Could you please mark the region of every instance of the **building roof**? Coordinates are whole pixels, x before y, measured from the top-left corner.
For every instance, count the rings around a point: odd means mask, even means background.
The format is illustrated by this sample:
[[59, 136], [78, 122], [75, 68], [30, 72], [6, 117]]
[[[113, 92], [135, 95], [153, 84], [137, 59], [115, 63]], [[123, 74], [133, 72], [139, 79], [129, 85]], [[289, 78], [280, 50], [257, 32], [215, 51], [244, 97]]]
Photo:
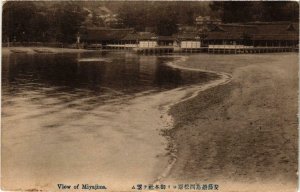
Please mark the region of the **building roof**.
[[129, 33], [124, 37], [123, 36], [122, 40], [134, 41], [138, 40], [138, 34], [136, 33]]
[[212, 26], [207, 34], [206, 39], [209, 40], [237, 40], [245, 38], [246, 36], [250, 36], [249, 37], [255, 32], [256, 28], [253, 26], [237, 24], [218, 24], [220, 25], [216, 25]]
[[294, 25], [290, 23], [291, 24], [261, 24], [256, 26], [257, 30], [255, 33], [258, 34], [266, 34], [270, 33], [277, 34], [290, 34], [297, 33], [299, 30]]
[[147, 32], [139, 32], [138, 35], [138, 40], [153, 40], [157, 39], [157, 35], [155, 33]]
[[101, 41], [124, 40], [149, 40], [168, 41], [172, 41], [176, 39], [181, 40], [195, 40], [198, 36], [207, 40], [241, 40], [245, 39], [256, 40], [299, 40], [299, 23], [283, 22], [267, 23], [263, 22], [255, 23], [237, 24], [218, 24], [212, 25], [204, 31], [201, 32], [193, 30], [189, 31], [182, 31], [178, 34], [171, 36], [157, 36], [156, 34], [149, 32], [134, 32], [134, 30], [130, 28], [123, 29], [119, 29], [100, 27], [90, 27], [85, 29], [81, 32], [83, 40], [92, 41]]
[[198, 38], [196, 37], [200, 37], [199, 36], [198, 32], [189, 32], [187, 33], [182, 33], [174, 35], [175, 38], [179, 40], [194, 40]]
[[132, 41], [139, 40], [159, 40], [157, 39], [162, 38], [164, 37], [160, 37], [153, 33], [149, 32], [134, 32], [132, 33], [128, 33], [124, 38], [123, 36], [122, 40], [128, 40]]
[[254, 33], [256, 30], [256, 26], [247, 25], [235, 24], [220, 24], [216, 26], [218, 27], [222, 30], [226, 31], [227, 32], [244, 33]]
[[118, 29], [99, 27], [93, 27], [91, 28], [87, 28], [83, 33], [82, 38], [83, 40], [92, 41], [107, 41], [116, 40], [120, 40], [126, 36], [128, 34], [133, 32], [133, 29], [128, 28], [126, 29]]
[[159, 36], [158, 35], [157, 40], [162, 41], [173, 41], [176, 39], [172, 36]]
[[289, 23], [258, 23], [260, 24], [256, 24], [257, 29], [253, 35], [253, 39], [256, 40], [297, 40], [299, 35], [299, 31], [298, 27], [295, 26], [295, 24]]
[[298, 40], [299, 32], [298, 28], [295, 24], [284, 22], [286, 23], [280, 22], [281, 23], [275, 22], [277, 23], [249, 23], [244, 25], [238, 24], [224, 24], [216, 25], [210, 29], [210, 30], [207, 34], [206, 40], [238, 40], [243, 39], [246, 37], [253, 40]]
[[205, 39], [210, 40], [239, 40], [243, 38], [243, 34], [242, 33], [238, 33], [222, 32], [209, 32], [206, 37]]

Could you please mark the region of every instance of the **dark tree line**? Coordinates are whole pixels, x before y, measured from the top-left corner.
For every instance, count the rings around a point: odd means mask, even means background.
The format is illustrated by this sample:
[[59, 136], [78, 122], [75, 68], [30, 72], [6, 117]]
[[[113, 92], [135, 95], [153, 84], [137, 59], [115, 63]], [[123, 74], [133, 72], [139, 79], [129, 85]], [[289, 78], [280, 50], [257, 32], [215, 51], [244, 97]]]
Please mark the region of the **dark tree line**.
[[156, 33], [160, 35], [169, 35], [175, 33], [177, 30], [177, 24], [194, 25], [195, 19], [199, 15], [203, 16], [207, 15], [220, 18], [225, 23], [235, 22], [270, 21], [298, 21], [299, 6], [297, 2], [289, 1], [252, 1], [227, 1], [199, 2], [179, 1], [171, 2], [124, 2], [122, 6], [119, 9], [119, 16], [126, 27], [133, 27], [138, 30], [143, 30], [147, 27], [153, 27]]
[[[257, 1], [253, 2], [233, 1], [215, 1], [211, 2], [191, 1], [114, 1], [92, 1], [53, 1], [8, 1], [3, 6], [3, 16], [2, 33], [3, 41], [28, 41], [55, 42], [53, 41], [70, 43], [75, 41], [76, 35], [81, 25], [88, 20], [87, 17], [89, 13], [84, 8], [86, 7], [94, 13], [97, 7], [104, 6], [116, 13], [121, 24], [119, 27], [131, 27], [138, 31], [143, 31], [150, 28], [159, 35], [171, 35], [177, 32], [178, 24], [189, 25], [194, 25], [196, 16], [206, 16], [218, 17], [224, 22], [240, 22], [263, 21], [298, 21], [299, 15], [298, 16], [299, 6], [297, 2], [287, 1]], [[92, 15], [91, 22], [100, 26], [101, 23], [95, 14]]]
[[28, 2], [14, 1], [10, 1], [5, 3], [3, 7], [3, 23], [2, 27], [3, 35], [3, 41], [16, 41], [20, 42], [29, 41], [38, 41], [45, 42], [49, 41], [66, 42], [74, 42], [75, 36], [81, 24], [85, 20], [86, 14], [80, 6], [75, 3], [71, 2], [60, 2], [59, 4], [55, 3], [45, 2]]
[[123, 23], [127, 27], [133, 27], [139, 31], [143, 31], [147, 27], [153, 28], [156, 33], [160, 35], [170, 35], [176, 32], [178, 24], [182, 24], [193, 25], [196, 17], [200, 15], [207, 15], [209, 12], [208, 7], [208, 3], [204, 2], [191, 2], [175, 1], [173, 2], [169, 1], [165, 2], [149, 1], [144, 2], [123, 2], [123, 5], [118, 9], [119, 17]]
[[217, 1], [219, 2], [211, 2], [210, 7], [213, 12], [217, 12], [222, 21], [226, 23], [235, 22], [240, 22], [263, 21], [268, 22], [275, 21], [298, 21], [299, 17], [299, 6], [298, 2], [288, 1], [257, 1], [253, 2], [249, 1], [245, 2], [241, 1], [231, 1], [223, 2]]

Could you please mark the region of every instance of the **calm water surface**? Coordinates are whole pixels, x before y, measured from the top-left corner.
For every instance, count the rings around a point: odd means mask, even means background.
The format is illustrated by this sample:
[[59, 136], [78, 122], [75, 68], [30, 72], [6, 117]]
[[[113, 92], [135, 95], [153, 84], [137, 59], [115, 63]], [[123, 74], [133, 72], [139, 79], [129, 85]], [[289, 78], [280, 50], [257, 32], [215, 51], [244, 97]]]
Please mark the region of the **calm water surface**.
[[[153, 144], [151, 136], [156, 137], [157, 132], [144, 127], [153, 121], [146, 121], [139, 115], [147, 110], [140, 107], [139, 103], [131, 104], [130, 100], [137, 97], [152, 94], [190, 84], [205, 82], [209, 79], [208, 74], [183, 71], [166, 66], [166, 62], [176, 61], [177, 57], [137, 55], [129, 52], [88, 52], [90, 53], [67, 54], [37, 54], [33, 55], [21, 54], [4, 55], [2, 59], [2, 169], [4, 187], [12, 190], [16, 181], [23, 189], [37, 188], [51, 188], [56, 183], [68, 182], [72, 183], [95, 182], [110, 185], [117, 179], [119, 184], [132, 186], [132, 180], [145, 181], [150, 182], [158, 171], [153, 169], [157, 162], [151, 163], [162, 152], [154, 147], [161, 144]], [[155, 130], [160, 128], [153, 124]], [[146, 162], [149, 166], [145, 167]]]

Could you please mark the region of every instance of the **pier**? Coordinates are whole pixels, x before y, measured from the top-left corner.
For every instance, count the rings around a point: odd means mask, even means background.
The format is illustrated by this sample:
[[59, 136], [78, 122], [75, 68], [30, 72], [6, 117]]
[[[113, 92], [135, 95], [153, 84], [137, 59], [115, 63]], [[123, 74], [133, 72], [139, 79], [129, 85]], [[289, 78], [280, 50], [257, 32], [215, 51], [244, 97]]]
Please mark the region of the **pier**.
[[199, 53], [220, 54], [257, 54], [268, 53], [289, 52], [297, 52], [299, 48], [293, 47], [264, 47], [242, 46], [223, 46], [225, 45], [219, 46], [212, 46], [197, 48], [190, 49], [186, 48], [182, 48], [173, 46], [168, 46], [146, 47], [140, 47], [137, 45], [108, 45], [106, 46], [102, 47], [106, 49], [119, 50], [128, 50], [133, 51], [140, 54], [159, 54], [180, 53]]
[[175, 52], [180, 53], [206, 53], [208, 52], [208, 48], [206, 47], [203, 47], [199, 48], [181, 48], [175, 49], [174, 53]]
[[156, 47], [139, 47], [133, 48], [134, 51], [138, 53], [145, 54], [164, 54], [173, 53], [174, 51], [174, 47], [172, 46], [158, 46]]
[[285, 52], [289, 52], [298, 51], [298, 49], [291, 47], [238, 47], [234, 48], [228, 47], [208, 47], [207, 50], [208, 53], [213, 54], [255, 54], [266, 53]]
[[137, 47], [137, 45], [135, 44], [109, 44], [105, 46], [104, 45], [105, 49], [120, 49], [127, 50], [131, 50]]
[[96, 45], [102, 45], [95, 47], [100, 49], [123, 50], [133, 51], [140, 54], [158, 54], [181, 53], [198, 53], [221, 54], [254, 54], [298, 51], [299, 42], [299, 37], [298, 24], [291, 22], [278, 22], [274, 23], [270, 22], [254, 22], [256, 23], [224, 24], [221, 23], [212, 25], [209, 29], [202, 31], [196, 27], [189, 29], [183, 29], [177, 33], [167, 36], [161, 36], [152, 32], [147, 31], [137, 32], [130, 28], [126, 29], [92, 28], [87, 28], [85, 34], [82, 39], [88, 46], [92, 48]]

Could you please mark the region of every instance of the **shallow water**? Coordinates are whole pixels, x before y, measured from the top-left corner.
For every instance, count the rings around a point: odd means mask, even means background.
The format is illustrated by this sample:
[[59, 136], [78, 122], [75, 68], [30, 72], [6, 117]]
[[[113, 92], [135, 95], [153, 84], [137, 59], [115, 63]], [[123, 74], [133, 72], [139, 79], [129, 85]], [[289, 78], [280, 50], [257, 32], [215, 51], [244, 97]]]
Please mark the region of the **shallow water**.
[[159, 134], [164, 125], [160, 122], [159, 107], [164, 104], [164, 95], [155, 98], [155, 95], [181, 86], [198, 83], [203, 83], [211, 79], [211, 75], [204, 73], [183, 71], [169, 67], [164, 63], [174, 61], [180, 57], [141, 56], [128, 52], [94, 52], [94, 53], [34, 55], [14, 54], [3, 56], [2, 62], [2, 184], [7, 189], [15, 189], [17, 183], [18, 188], [27, 189], [39, 188], [44, 189], [56, 189], [58, 183], [73, 184], [81, 183], [106, 185], [110, 189], [128, 189], [139, 183], [150, 184], [160, 172], [167, 163], [166, 148], [166, 140]]

